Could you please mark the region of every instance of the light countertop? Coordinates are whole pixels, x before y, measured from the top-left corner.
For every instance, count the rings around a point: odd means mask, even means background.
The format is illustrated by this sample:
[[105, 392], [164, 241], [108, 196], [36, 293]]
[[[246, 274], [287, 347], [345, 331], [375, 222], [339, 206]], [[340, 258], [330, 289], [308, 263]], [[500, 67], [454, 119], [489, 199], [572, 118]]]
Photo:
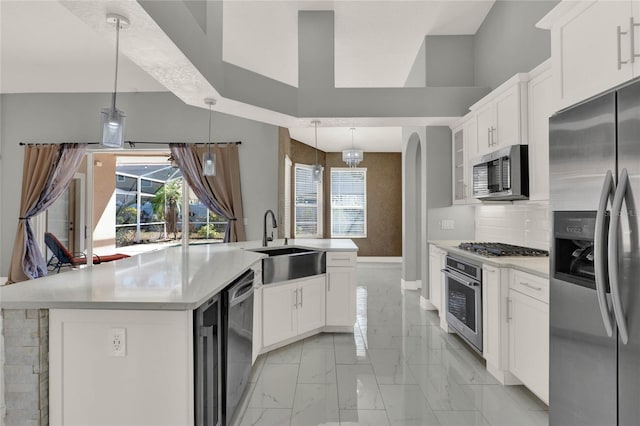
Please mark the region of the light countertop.
[[[266, 255], [242, 249], [261, 248], [261, 240], [239, 243], [190, 245], [186, 251], [179, 246], [143, 253], [129, 258], [44, 277], [37, 279], [0, 287], [0, 307], [7, 309], [27, 309], [48, 308], [71, 309], [136, 309], [159, 310], [190, 310], [196, 308], [220, 291]], [[355, 251], [358, 247], [350, 240], [290, 240], [288, 245], [329, 251]], [[283, 240], [268, 243], [271, 248], [283, 245]]]
[[549, 257], [533, 257], [511, 256], [491, 257], [481, 256], [465, 250], [459, 249], [458, 246], [461, 241], [453, 240], [434, 240], [428, 242], [451, 254], [463, 257], [488, 265], [500, 268], [509, 268], [518, 270], [549, 279]]

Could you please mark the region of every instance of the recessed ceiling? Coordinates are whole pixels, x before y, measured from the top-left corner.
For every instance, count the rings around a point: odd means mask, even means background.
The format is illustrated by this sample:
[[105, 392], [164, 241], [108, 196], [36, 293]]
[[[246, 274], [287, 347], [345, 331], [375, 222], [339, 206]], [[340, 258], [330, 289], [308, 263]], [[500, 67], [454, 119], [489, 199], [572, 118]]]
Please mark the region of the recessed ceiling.
[[[403, 84], [426, 34], [475, 34], [493, 4], [493, 0], [457, 1], [228, 1], [224, 3], [223, 60], [289, 84], [297, 86], [297, 27], [299, 10], [335, 10], [335, 66], [337, 87], [399, 87]], [[92, 6], [70, 6], [72, 2], [0, 0], [0, 93], [111, 92], [113, 88], [115, 37], [101, 20], [98, 24], [82, 17], [77, 10], [89, 10]], [[449, 124], [453, 117], [427, 118], [416, 117], [412, 119], [376, 118], [327, 118], [320, 126], [318, 138], [319, 148], [325, 151], [339, 151], [351, 145], [350, 127], [357, 126], [355, 137], [356, 145], [368, 151], [401, 151], [401, 125], [425, 125], [425, 120], [437, 125]], [[305, 127], [310, 118], [297, 119], [225, 98], [213, 109], [270, 123], [288, 123], [293, 138], [313, 145], [313, 127]], [[177, 91], [169, 84], [165, 87], [145, 71], [125, 55], [133, 51], [125, 43], [121, 48], [118, 91], [125, 92], [150, 91]], [[92, 13], [102, 16], [107, 7], [123, 8], [139, 14], [145, 12], [137, 3], [129, 0], [109, 1], [94, 0]], [[141, 34], [171, 42], [157, 26], [146, 24]], [[204, 98], [197, 89], [193, 94], [198, 100]], [[199, 72], [188, 62], [195, 76]], [[149, 17], [136, 16], [139, 22]], [[216, 90], [205, 81], [205, 87]], [[125, 30], [135, 33], [141, 29]]]
[[[366, 152], [400, 152], [402, 149], [401, 143], [402, 131], [402, 127], [356, 127], [353, 133], [354, 148], [362, 149]], [[349, 127], [318, 127], [318, 149], [327, 152], [339, 152], [352, 146], [352, 133]], [[313, 127], [307, 128], [295, 128], [289, 129], [291, 138], [315, 147], [315, 136]]]
[[336, 87], [402, 87], [419, 49], [426, 35], [475, 34], [495, 1], [422, 1], [224, 1], [223, 57], [226, 61], [294, 86], [298, 85], [298, 10], [335, 10], [335, 75]]

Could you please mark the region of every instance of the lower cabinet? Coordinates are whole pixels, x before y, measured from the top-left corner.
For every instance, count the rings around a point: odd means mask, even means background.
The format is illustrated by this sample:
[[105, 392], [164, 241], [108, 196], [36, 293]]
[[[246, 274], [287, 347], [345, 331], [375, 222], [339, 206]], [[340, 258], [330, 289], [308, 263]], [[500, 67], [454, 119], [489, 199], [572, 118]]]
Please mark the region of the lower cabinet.
[[349, 267], [327, 267], [326, 315], [326, 326], [353, 326], [355, 322], [355, 305], [356, 269]]
[[263, 315], [262, 322], [263, 337], [262, 341], [264, 348], [325, 325], [325, 274], [307, 279], [299, 280], [286, 284], [264, 286], [262, 294], [263, 307], [262, 311]]
[[430, 245], [429, 264], [429, 299], [432, 305], [439, 311], [441, 311], [445, 283], [444, 282], [444, 275], [441, 270], [445, 267], [445, 259], [447, 252], [440, 249], [434, 245]]
[[548, 286], [542, 278], [532, 276], [528, 277], [522, 273], [515, 273], [510, 283], [507, 320], [509, 325], [509, 370], [526, 386], [546, 403], [548, 403], [549, 363], [549, 306], [544, 297]]

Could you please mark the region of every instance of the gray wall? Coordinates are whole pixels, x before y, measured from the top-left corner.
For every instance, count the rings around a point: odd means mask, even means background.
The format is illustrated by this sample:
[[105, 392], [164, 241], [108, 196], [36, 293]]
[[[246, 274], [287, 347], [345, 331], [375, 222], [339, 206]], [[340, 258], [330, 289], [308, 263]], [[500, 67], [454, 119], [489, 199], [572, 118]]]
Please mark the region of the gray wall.
[[435, 87], [442, 87], [453, 86], [462, 87], [474, 85], [474, 36], [470, 35], [438, 35], [436, 36], [426, 36], [424, 44], [425, 48], [426, 70], [426, 86]]
[[[0, 276], [7, 275], [16, 230], [20, 199], [24, 147], [17, 146], [19, 142], [78, 142], [97, 141], [99, 137], [99, 110], [108, 105], [110, 94], [18, 94], [0, 96], [1, 113], [0, 150], [2, 165], [0, 178], [2, 205], [0, 228]], [[239, 149], [244, 212], [248, 223], [246, 227], [248, 240], [257, 240], [261, 238], [263, 212], [268, 209], [277, 209], [277, 179], [278, 127], [227, 115], [214, 113], [212, 139], [216, 141], [243, 141]], [[184, 142], [206, 142], [208, 135], [208, 110], [185, 105], [171, 93], [136, 93], [118, 95], [118, 107], [127, 113], [125, 139], [135, 141]], [[138, 144], [138, 148], [156, 147]], [[167, 145], [158, 145], [159, 148], [168, 149]]]
[[474, 69], [476, 86], [495, 88], [518, 72], [528, 72], [545, 60], [550, 57], [550, 36], [548, 31], [535, 28], [535, 24], [550, 10], [559, 2], [542, 0], [536, 1], [524, 0], [512, 1], [498, 0], [494, 4], [482, 25], [476, 33], [474, 51], [475, 64]]

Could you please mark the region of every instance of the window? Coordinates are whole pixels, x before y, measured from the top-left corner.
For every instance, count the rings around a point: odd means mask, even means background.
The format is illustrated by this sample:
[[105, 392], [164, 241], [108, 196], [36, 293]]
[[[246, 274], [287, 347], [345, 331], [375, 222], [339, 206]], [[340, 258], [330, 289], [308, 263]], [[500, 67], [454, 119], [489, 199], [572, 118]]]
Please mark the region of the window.
[[331, 237], [349, 237], [366, 238], [366, 168], [331, 168]]
[[321, 238], [323, 233], [322, 226], [322, 182], [317, 183], [313, 181], [312, 171], [312, 166], [307, 165], [295, 164], [295, 215], [294, 219], [295, 223], [295, 238]]

